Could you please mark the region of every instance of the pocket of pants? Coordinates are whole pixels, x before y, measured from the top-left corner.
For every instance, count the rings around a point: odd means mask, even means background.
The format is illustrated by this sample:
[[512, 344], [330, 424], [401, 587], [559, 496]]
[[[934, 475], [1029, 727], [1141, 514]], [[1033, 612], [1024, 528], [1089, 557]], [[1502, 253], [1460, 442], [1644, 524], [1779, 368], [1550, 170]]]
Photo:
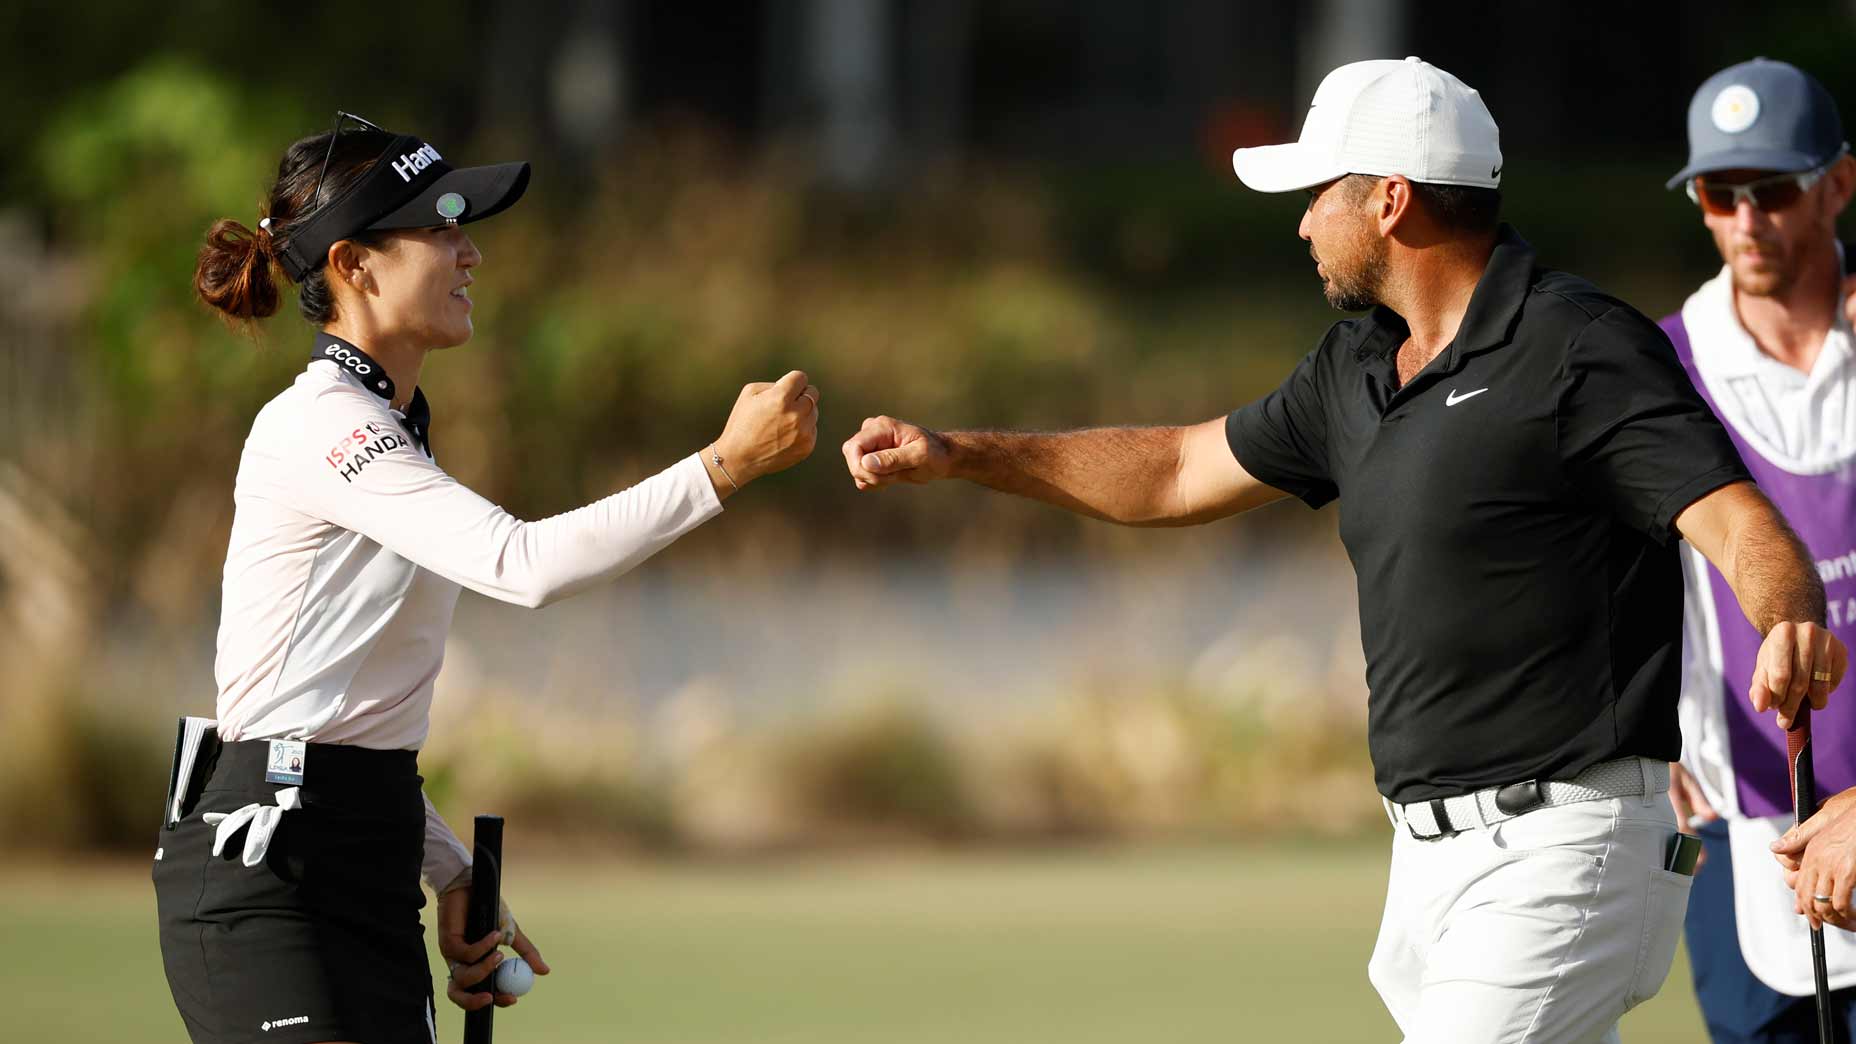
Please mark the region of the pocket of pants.
[[1634, 1007], [1658, 992], [1668, 976], [1679, 940], [1693, 877], [1658, 868], [1651, 870], [1644, 907], [1644, 920], [1635, 972], [1626, 1008]]

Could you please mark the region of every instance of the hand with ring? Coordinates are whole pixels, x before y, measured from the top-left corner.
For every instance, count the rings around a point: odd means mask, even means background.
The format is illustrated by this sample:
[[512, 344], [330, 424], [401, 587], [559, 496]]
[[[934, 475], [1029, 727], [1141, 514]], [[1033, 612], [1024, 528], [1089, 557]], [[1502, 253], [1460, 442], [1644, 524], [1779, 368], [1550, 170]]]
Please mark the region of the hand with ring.
[[726, 483], [717, 487], [719, 495], [736, 491], [759, 477], [786, 469], [810, 456], [816, 442], [821, 392], [803, 371], [793, 370], [776, 381], [750, 383], [742, 388], [721, 434], [702, 456], [706, 462], [718, 457], [721, 476], [712, 475], [712, 480]]
[[1856, 787], [1833, 796], [1813, 815], [1792, 828], [1770, 846], [1783, 870], [1787, 886], [1795, 890], [1795, 909], [1816, 928], [1826, 925], [1856, 931], [1856, 903], [1852, 903], [1852, 891], [1856, 889]]
[[1822, 710], [1846, 673], [1848, 658], [1846, 646], [1828, 628], [1813, 622], [1781, 621], [1770, 628], [1761, 644], [1749, 690], [1749, 698], [1756, 712], [1777, 711], [1777, 725], [1788, 730], [1792, 727], [1802, 706]]

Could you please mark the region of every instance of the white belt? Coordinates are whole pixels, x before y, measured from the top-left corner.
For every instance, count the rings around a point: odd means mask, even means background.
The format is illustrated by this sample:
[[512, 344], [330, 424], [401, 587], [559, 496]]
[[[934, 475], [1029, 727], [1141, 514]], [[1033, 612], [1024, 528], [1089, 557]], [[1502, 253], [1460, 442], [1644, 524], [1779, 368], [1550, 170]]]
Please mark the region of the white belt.
[[241, 860], [246, 867], [253, 867], [262, 862], [274, 833], [284, 812], [300, 808], [302, 804], [299, 787], [288, 787], [275, 792], [277, 805], [248, 804], [232, 812], [208, 812], [201, 817], [208, 826], [217, 826], [212, 852], [215, 857], [220, 856], [231, 838], [242, 828], [249, 826]]
[[1502, 822], [1536, 809], [1592, 800], [1660, 794], [1669, 789], [1669, 763], [1654, 759], [1633, 757], [1596, 764], [1568, 780], [1533, 780], [1481, 790], [1468, 794], [1401, 805], [1381, 799], [1394, 826], [1404, 826], [1416, 839], [1429, 840]]

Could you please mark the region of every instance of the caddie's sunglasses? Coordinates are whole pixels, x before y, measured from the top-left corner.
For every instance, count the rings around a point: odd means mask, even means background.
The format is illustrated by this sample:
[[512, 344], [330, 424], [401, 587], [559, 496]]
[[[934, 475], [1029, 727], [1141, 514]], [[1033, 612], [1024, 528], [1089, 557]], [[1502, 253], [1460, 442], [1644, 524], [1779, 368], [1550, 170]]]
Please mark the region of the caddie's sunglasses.
[[1783, 210], [1795, 205], [1802, 196], [1823, 177], [1834, 163], [1847, 151], [1848, 147], [1826, 164], [1808, 171], [1780, 174], [1736, 184], [1710, 181], [1706, 174], [1690, 179], [1686, 187], [1688, 196], [1706, 213], [1719, 216], [1733, 215], [1741, 201], [1749, 202], [1756, 210], [1767, 213]]
[[319, 196], [319, 190], [332, 156], [334, 147], [345, 121], [352, 121], [374, 131], [385, 133], [384, 129], [359, 116], [338, 110], [329, 139], [328, 146], [323, 163], [320, 168], [315, 188], [309, 197], [312, 207]]

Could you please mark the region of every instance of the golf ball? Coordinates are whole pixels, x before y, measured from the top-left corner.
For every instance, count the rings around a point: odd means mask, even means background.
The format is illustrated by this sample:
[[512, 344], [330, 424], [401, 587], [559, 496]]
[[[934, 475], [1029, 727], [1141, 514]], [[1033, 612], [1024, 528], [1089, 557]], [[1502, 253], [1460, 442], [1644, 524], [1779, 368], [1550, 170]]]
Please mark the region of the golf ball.
[[518, 956], [511, 956], [499, 964], [494, 973], [494, 990], [498, 993], [520, 996], [529, 992], [535, 981], [534, 972], [524, 959]]

